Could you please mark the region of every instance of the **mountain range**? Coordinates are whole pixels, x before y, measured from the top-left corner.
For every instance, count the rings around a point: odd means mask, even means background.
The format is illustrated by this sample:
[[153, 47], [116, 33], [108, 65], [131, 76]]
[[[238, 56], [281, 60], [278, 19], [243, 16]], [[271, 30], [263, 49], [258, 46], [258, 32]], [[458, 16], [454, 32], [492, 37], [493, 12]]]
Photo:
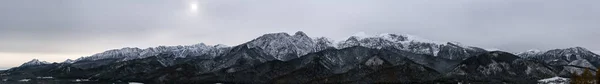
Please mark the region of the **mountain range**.
[[285, 33], [276, 33], [266, 34], [248, 42], [235, 46], [198, 44], [183, 46], [161, 46], [143, 49], [137, 48], [126, 48], [110, 50], [92, 55], [79, 58], [74, 60], [68, 59], [60, 63], [51, 63], [34, 59], [19, 66], [0, 72], [0, 83], [39, 82], [95, 82], [114, 82], [118, 83], [129, 82], [182, 84], [195, 83], [535, 83], [541, 79], [556, 77], [569, 77], [573, 73], [581, 73], [585, 69], [596, 70], [600, 65], [600, 56], [582, 47], [576, 47], [544, 51], [532, 50], [519, 53], [510, 53], [502, 51], [490, 51], [477, 47], [469, 46], [454, 42], [437, 42], [420, 38], [416, 36], [403, 34], [381, 34], [373, 36], [353, 35], [344, 40], [335, 41], [325, 37], [311, 37], [300, 31], [292, 35]]

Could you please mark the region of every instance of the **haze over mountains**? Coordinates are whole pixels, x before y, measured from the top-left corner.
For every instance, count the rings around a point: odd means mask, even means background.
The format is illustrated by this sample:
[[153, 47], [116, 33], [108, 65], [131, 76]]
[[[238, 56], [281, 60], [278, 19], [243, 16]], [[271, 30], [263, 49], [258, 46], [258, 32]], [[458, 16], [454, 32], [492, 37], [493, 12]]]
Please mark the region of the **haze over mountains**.
[[318, 37], [312, 38], [300, 31], [293, 34], [283, 33], [274, 33], [266, 34], [248, 42], [234, 46], [197, 44], [182, 46], [161, 46], [143, 49], [135, 48], [126, 48], [110, 50], [92, 55], [72, 60], [68, 59], [60, 63], [51, 63], [35, 59], [14, 68], [0, 72], [0, 78], [7, 82], [16, 82], [26, 79], [37, 81], [54, 80], [62, 82], [83, 82], [74, 80], [87, 80], [85, 82], [125, 82], [129, 81], [149, 83], [216, 83], [220, 82], [231, 83], [441, 83], [471, 82], [500, 83], [534, 83], [541, 79], [558, 76], [567, 77], [574, 73], [581, 73], [585, 68], [595, 69], [600, 66], [600, 56], [582, 47], [575, 47], [542, 51], [531, 50], [520, 53], [512, 53], [500, 51], [490, 51], [477, 47], [465, 45], [455, 42], [437, 42], [410, 35], [394, 34], [381, 34], [373, 36], [355, 35], [343, 40], [335, 41], [325, 37]]

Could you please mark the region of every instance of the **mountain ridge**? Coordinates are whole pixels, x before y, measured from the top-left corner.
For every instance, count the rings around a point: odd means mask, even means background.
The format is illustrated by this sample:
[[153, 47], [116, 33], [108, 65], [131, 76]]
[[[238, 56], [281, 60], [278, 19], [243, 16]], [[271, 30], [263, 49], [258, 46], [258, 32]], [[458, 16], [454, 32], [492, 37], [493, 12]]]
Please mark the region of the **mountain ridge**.
[[[184, 46], [160, 46], [143, 49], [137, 48], [125, 48], [110, 50], [74, 60], [68, 59], [61, 63], [48, 63], [34, 59], [25, 66], [12, 68], [0, 73], [0, 79], [5, 79], [13, 81], [35, 77], [53, 77], [59, 79], [83, 79], [97, 81], [131, 81], [151, 83], [217, 83], [221, 82], [230, 83], [446, 83], [469, 82], [477, 83], [487, 79], [494, 79], [486, 82], [501, 83], [534, 82], [538, 79], [557, 76], [567, 77], [572, 73], [579, 73], [586, 68], [595, 68], [600, 66], [600, 56], [582, 47], [576, 47], [543, 51], [534, 51], [515, 54], [499, 51], [488, 51], [481, 48], [469, 46], [455, 42], [447, 42], [443, 43], [428, 40], [409, 35], [389, 34], [382, 34], [371, 36], [364, 34], [349, 37], [345, 40], [337, 41], [324, 37], [310, 37], [300, 30], [292, 35], [285, 33], [276, 33], [266, 34], [245, 43], [234, 46], [197, 44]], [[417, 75], [427, 75], [428, 79], [418, 79]], [[514, 74], [527, 74], [520, 77]], [[246, 78], [267, 78], [265, 79], [248, 79]], [[502, 75], [494, 78], [493, 75]]]

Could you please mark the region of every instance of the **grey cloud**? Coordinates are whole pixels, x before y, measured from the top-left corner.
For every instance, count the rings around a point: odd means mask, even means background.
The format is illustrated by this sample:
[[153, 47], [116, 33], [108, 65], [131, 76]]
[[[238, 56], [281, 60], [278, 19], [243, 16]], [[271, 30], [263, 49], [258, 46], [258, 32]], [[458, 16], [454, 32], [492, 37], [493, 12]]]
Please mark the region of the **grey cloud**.
[[262, 0], [258, 1], [244, 0], [200, 0], [200, 12], [195, 16], [189, 16], [186, 8], [190, 0], [182, 0], [178, 1], [168, 0], [65, 0], [58, 1], [43, 0], [2, 0], [0, 4], [0, 34], [0, 52], [18, 52], [25, 53], [34, 52], [57, 53], [82, 52], [100, 52], [108, 49], [124, 47], [149, 47], [161, 45], [172, 45], [200, 43], [237, 45], [266, 33], [303, 31], [314, 37], [322, 36], [334, 38], [342, 38], [357, 32], [366, 32], [371, 34], [384, 33], [393, 33], [412, 34], [433, 40], [444, 41], [455, 41], [470, 45], [492, 48], [497, 48], [513, 52], [519, 52], [534, 48], [543, 50], [548, 49], [578, 46], [586, 47], [590, 50], [600, 50], [599, 39], [595, 36], [600, 36], [600, 23], [600, 10], [596, 0], [569, 1], [559, 0], [475, 0], [435, 0], [431, 1], [419, 0], [412, 1], [396, 0], [332, 0], [328, 1], [318, 0]]

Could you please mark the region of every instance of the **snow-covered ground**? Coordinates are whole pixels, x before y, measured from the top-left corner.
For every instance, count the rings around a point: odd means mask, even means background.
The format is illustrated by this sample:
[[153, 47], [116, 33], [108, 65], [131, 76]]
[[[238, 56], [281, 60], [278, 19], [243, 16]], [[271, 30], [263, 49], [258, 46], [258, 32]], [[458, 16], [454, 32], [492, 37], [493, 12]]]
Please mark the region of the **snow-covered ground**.
[[134, 82], [130, 82], [127, 84], [143, 84], [145, 83]]
[[18, 80], [21, 82], [28, 82], [32, 79], [20, 79], [22, 80]]
[[569, 79], [568, 78], [556, 77], [551, 77], [553, 78], [542, 79], [537, 82], [540, 84], [567, 84], [569, 83]]
[[73, 80], [73, 82], [86, 82], [91, 80], [88, 79], [77, 79]]

